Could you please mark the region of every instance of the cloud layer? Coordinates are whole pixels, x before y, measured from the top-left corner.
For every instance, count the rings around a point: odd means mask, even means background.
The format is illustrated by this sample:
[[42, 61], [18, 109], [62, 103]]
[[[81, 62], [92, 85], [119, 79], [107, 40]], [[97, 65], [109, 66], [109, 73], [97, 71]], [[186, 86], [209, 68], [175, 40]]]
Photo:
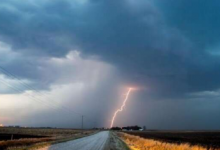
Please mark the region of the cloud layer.
[[[137, 116], [141, 114], [144, 119], [136, 120], [130, 118], [130, 122], [117, 120], [119, 125], [132, 124], [147, 124], [151, 127], [162, 128], [178, 128], [187, 129], [196, 127], [201, 128], [216, 129], [220, 122], [200, 125], [207, 120], [209, 111], [213, 119], [218, 117], [219, 111], [215, 106], [219, 103], [216, 99], [216, 95], [211, 98], [210, 93], [219, 92], [220, 82], [218, 31], [219, 21], [217, 17], [220, 13], [218, 7], [219, 1], [208, 2], [204, 0], [181, 1], [169, 0], [165, 2], [161, 0], [141, 0], [137, 1], [131, 0], [114, 0], [110, 1], [104, 0], [73, 0], [37, 1], [29, 0], [24, 3], [10, 0], [0, 2], [0, 59], [1, 67], [5, 68], [18, 78], [14, 78], [2, 71], [0, 80], [18, 88], [20, 92], [10, 91], [10, 87], [0, 86], [1, 94], [22, 94], [28, 91], [35, 93], [42, 92], [49, 92], [52, 96], [51, 101], [57, 99], [63, 105], [78, 104], [79, 111], [87, 113], [94, 112], [93, 117], [97, 114], [102, 114], [97, 121], [97, 125], [107, 125], [112, 113], [123, 98], [121, 92], [126, 92], [126, 86], [132, 86], [139, 87], [140, 91], [134, 96], [135, 102], [131, 102], [135, 107], [129, 106], [129, 112], [134, 114], [121, 114], [129, 120], [130, 115]], [[21, 80], [35, 89], [30, 89], [19, 81]], [[180, 123], [171, 124], [176, 118]], [[42, 116], [33, 112], [31, 117], [35, 116]], [[55, 94], [60, 87], [60, 96]], [[72, 123], [67, 121], [64, 126], [68, 126]], [[182, 127], [181, 121], [188, 123]], [[211, 101], [205, 110], [205, 104]], [[198, 93], [203, 93], [202, 101], [200, 95]], [[143, 112], [136, 111], [140, 108]], [[160, 126], [162, 121], [165, 126]], [[174, 119], [168, 117], [174, 115]], [[198, 104], [202, 106], [197, 109]], [[2, 117], [11, 116], [8, 114]], [[173, 111], [168, 111], [174, 107]]]

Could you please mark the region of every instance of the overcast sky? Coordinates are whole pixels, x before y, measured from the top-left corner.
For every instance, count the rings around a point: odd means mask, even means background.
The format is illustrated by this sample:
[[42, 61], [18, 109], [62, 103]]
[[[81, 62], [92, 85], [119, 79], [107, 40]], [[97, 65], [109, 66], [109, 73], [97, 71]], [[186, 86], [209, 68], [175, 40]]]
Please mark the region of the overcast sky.
[[118, 115], [115, 121], [115, 126], [138, 125], [153, 129], [220, 129], [220, 44], [220, 0], [107, 0], [1, 0], [0, 5], [0, 123], [7, 125], [64, 127], [79, 128], [81, 124], [81, 116], [85, 115], [85, 126], [89, 128], [94, 126], [101, 127], [109, 127], [112, 116], [115, 110], [119, 108], [129, 87], [134, 87], [138, 90], [132, 91], [124, 111]]

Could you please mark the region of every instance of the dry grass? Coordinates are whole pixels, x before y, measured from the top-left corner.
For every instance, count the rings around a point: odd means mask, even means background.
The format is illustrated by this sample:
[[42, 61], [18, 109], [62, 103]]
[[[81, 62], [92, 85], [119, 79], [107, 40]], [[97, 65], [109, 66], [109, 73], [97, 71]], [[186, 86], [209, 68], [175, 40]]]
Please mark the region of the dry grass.
[[51, 141], [55, 140], [52, 138], [35, 138], [31, 139], [22, 139], [18, 140], [4, 141], [0, 141], [0, 145], [1, 149], [6, 149], [10, 147], [16, 147], [23, 146], [27, 146], [38, 143]]
[[31, 135], [48, 136], [65, 135], [67, 135], [79, 133], [81, 132], [81, 130], [65, 129], [48, 129], [32, 128], [0, 128], [0, 135], [1, 133], [8, 134], [26, 134]]
[[[206, 148], [199, 146], [192, 146], [188, 144], [175, 144], [162, 142], [149, 139], [145, 139], [138, 136], [131, 135], [124, 133], [117, 133], [118, 136], [123, 139], [124, 142], [127, 143], [132, 150], [206, 150]], [[210, 148], [209, 150], [214, 150], [214, 149]], [[216, 149], [215, 150], [219, 150], [220, 149]]]

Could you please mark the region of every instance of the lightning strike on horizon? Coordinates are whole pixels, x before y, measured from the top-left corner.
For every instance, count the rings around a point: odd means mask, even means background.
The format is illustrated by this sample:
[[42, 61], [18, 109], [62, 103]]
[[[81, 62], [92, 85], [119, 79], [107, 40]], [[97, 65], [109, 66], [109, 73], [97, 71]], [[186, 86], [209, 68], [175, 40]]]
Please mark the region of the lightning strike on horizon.
[[130, 93], [131, 92], [133, 88], [129, 88], [128, 92], [127, 92], [124, 100], [122, 105], [120, 109], [116, 110], [116, 111], [113, 116], [111, 123], [111, 129], [113, 127], [114, 121], [117, 115], [117, 113], [123, 111], [124, 106], [126, 105], [126, 101], [128, 100]]

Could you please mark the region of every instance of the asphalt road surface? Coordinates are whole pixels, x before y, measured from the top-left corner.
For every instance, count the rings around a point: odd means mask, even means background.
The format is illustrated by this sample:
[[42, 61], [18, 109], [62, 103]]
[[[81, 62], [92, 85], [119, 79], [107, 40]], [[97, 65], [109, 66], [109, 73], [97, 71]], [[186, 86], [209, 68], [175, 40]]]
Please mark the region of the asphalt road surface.
[[66, 142], [52, 145], [48, 147], [45, 147], [38, 150], [103, 150], [104, 148], [104, 146], [109, 137], [109, 131], [103, 131], [96, 134], [82, 138]]

